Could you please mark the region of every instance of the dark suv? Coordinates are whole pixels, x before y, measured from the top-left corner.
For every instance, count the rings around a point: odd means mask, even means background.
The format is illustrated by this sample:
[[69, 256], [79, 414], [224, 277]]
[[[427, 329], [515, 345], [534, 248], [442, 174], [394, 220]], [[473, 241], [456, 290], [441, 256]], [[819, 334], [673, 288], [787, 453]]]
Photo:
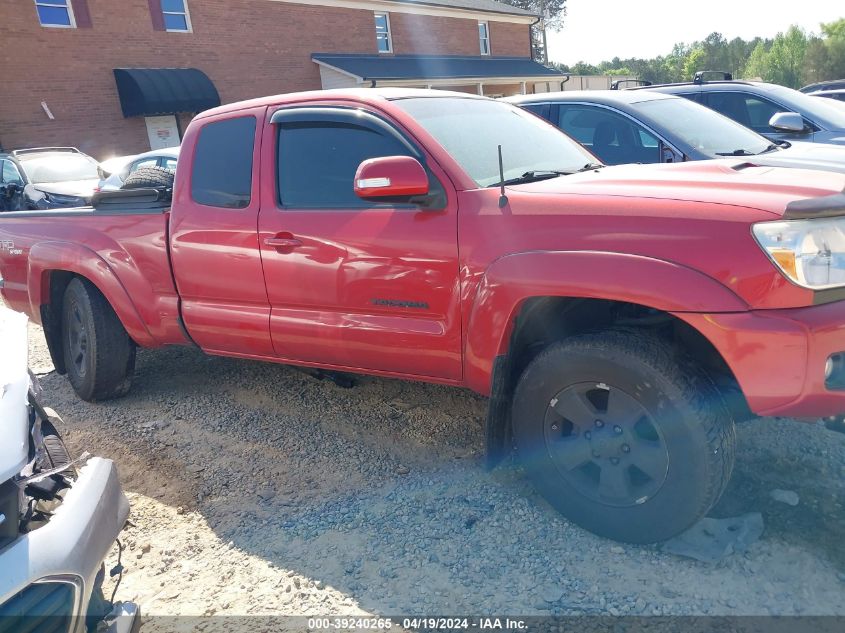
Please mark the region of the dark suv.
[[692, 82], [631, 88], [631, 90], [654, 90], [687, 98], [711, 108], [772, 140], [802, 141], [845, 145], [845, 111], [833, 104], [786, 87], [769, 83], [733, 80], [729, 73], [715, 73], [722, 77], [712, 82], [706, 78], [712, 71], [700, 71]]
[[96, 160], [74, 148], [56, 147], [15, 150], [9, 153], [0, 153], [0, 211], [10, 211], [26, 209], [47, 209], [83, 206], [89, 204], [99, 180]]

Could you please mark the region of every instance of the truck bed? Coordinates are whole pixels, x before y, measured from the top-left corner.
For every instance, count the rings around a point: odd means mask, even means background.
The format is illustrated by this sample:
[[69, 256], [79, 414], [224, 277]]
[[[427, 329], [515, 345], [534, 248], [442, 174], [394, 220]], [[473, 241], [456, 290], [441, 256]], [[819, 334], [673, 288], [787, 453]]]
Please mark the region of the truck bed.
[[[30, 297], [33, 287], [40, 289], [42, 297], [48, 296], [52, 271], [60, 270], [86, 275], [106, 296], [118, 291], [127, 296], [146, 332], [139, 331], [124, 319], [124, 325], [136, 341], [146, 346], [185, 342], [178, 321], [178, 300], [170, 268], [168, 245], [169, 204], [153, 191], [140, 190], [95, 198], [95, 206], [43, 211], [19, 211], [0, 214], [0, 267], [3, 271], [2, 294], [10, 308], [29, 314], [37, 323], [42, 321], [36, 306], [43, 302], [37, 297]], [[41, 276], [40, 283], [30, 283], [33, 275]]]

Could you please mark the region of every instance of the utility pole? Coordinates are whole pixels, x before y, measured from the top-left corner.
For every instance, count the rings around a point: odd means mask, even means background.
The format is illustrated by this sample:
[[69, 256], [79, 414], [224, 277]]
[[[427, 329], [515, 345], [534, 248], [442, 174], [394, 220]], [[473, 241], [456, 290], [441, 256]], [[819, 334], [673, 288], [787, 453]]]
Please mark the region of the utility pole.
[[546, 23], [549, 16], [547, 7], [546, 0], [541, 0], [542, 24], [543, 57], [544, 61], [544, 64], [548, 64], [548, 51], [547, 40]]

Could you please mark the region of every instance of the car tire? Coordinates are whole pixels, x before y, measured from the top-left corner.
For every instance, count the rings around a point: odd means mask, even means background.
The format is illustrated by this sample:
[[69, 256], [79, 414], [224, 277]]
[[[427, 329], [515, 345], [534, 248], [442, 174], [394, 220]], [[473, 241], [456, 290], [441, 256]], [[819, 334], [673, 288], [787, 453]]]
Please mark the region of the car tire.
[[167, 169], [159, 167], [141, 167], [127, 176], [120, 189], [161, 188], [169, 189], [173, 187], [174, 177], [174, 173]]
[[129, 391], [134, 370], [136, 350], [135, 346], [112, 308], [96, 287], [86, 280], [74, 278], [65, 289], [62, 311], [62, 346], [68, 378], [79, 397], [87, 401], [101, 401], [123, 396]]
[[617, 329], [575, 336], [547, 347], [525, 369], [516, 387], [512, 413], [513, 432], [519, 456], [527, 474], [543, 497], [567, 518], [594, 533], [619, 541], [642, 543], [660, 542], [685, 531], [703, 517], [719, 499], [731, 475], [735, 456], [735, 427], [725, 401], [709, 377], [688, 359], [681, 358], [668, 342], [637, 330]]

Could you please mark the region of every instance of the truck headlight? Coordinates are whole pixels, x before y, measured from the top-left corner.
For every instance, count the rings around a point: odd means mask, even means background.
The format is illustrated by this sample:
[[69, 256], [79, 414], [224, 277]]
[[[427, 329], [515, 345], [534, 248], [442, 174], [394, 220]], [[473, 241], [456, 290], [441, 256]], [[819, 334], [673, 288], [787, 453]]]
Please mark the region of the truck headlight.
[[845, 285], [845, 217], [767, 222], [755, 224], [752, 228], [754, 237], [782, 273], [798, 285], [814, 290], [818, 290]]

